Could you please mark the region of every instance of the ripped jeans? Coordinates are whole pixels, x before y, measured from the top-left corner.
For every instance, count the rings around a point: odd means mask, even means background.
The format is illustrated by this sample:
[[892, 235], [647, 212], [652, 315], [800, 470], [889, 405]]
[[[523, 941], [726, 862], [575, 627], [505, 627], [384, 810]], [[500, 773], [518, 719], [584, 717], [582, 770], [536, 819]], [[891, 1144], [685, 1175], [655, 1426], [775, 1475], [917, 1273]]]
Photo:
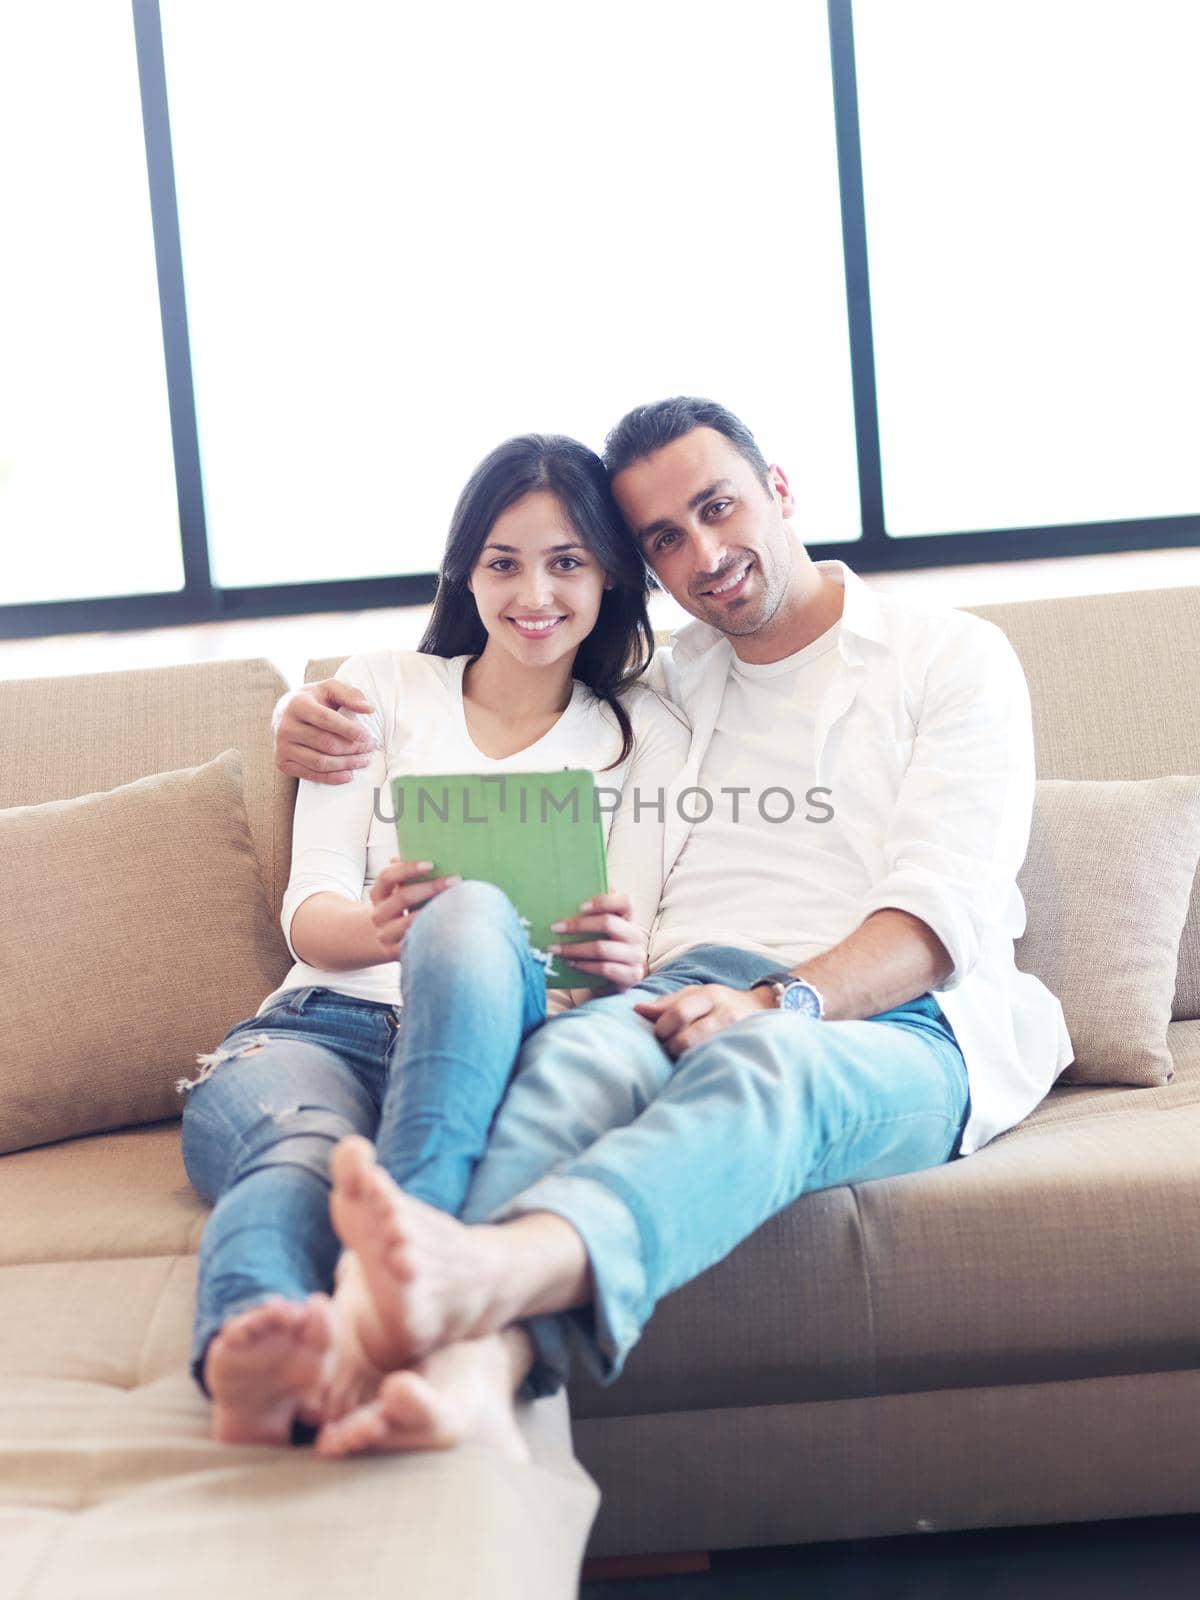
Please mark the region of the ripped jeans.
[[490, 885], [469, 881], [439, 895], [416, 915], [402, 948], [401, 1007], [363, 1000], [317, 986], [291, 990], [263, 1012], [234, 1026], [190, 1086], [183, 1114], [182, 1147], [187, 1174], [202, 1197], [215, 1205], [202, 1236], [191, 1369], [201, 1389], [207, 1345], [228, 1318], [275, 1295], [300, 1301], [316, 1290], [329, 1291], [341, 1247], [329, 1216], [329, 1157], [336, 1142], [353, 1133], [375, 1140], [377, 1160], [406, 1191], [454, 1215], [460, 1211], [523, 1039], [545, 1018], [545, 979], [507, 897]]

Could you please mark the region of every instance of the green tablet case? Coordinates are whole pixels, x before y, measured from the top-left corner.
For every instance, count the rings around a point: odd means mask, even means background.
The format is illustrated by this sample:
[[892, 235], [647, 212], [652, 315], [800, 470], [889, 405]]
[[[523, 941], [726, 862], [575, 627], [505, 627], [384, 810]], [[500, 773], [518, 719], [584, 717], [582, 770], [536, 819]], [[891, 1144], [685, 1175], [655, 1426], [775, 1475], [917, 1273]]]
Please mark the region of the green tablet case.
[[566, 769], [554, 772], [404, 776], [393, 778], [390, 785], [401, 858], [433, 862], [432, 876], [454, 875], [494, 883], [508, 895], [524, 924], [533, 954], [544, 964], [548, 988], [605, 987], [604, 979], [580, 972], [547, 951], [547, 944], [576, 942], [596, 935], [552, 935], [549, 924], [578, 915], [581, 902], [607, 891], [605, 836], [591, 771]]

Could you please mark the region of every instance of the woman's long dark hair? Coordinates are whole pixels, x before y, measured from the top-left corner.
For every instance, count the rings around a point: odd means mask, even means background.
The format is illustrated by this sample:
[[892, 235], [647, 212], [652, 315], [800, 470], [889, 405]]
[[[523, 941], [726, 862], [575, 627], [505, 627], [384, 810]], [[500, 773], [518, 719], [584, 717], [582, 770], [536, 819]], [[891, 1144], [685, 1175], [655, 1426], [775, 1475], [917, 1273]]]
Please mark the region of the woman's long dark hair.
[[572, 673], [613, 710], [621, 733], [622, 748], [613, 766], [625, 760], [633, 746], [631, 720], [617, 696], [646, 669], [654, 650], [653, 634], [647, 611], [648, 573], [613, 501], [607, 473], [598, 455], [576, 440], [562, 435], [527, 434], [508, 440], [491, 452], [475, 469], [460, 496], [452, 517], [430, 621], [417, 649], [446, 658], [481, 654], [488, 637], [467, 582], [498, 517], [528, 493], [547, 490], [557, 499], [577, 535], [614, 585], [603, 592], [597, 622], [577, 651]]

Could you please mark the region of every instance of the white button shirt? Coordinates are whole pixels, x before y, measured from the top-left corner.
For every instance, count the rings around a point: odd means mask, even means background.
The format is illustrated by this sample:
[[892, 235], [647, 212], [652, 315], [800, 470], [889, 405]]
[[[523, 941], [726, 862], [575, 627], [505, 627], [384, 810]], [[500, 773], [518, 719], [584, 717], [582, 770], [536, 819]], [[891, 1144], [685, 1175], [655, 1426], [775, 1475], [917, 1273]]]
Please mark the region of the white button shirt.
[[[1021, 1120], [1038, 1104], [1073, 1057], [1060, 1003], [1037, 978], [1016, 970], [1012, 943], [1025, 929], [1025, 909], [1016, 881], [1028, 843], [1035, 779], [1031, 710], [1023, 670], [1003, 631], [983, 619], [956, 611], [928, 611], [871, 590], [841, 561], [815, 564], [846, 589], [835, 663], [811, 727], [814, 781], [838, 795], [853, 794], [853, 828], [872, 843], [877, 876], [861, 908], [860, 921], [880, 909], [897, 908], [921, 919], [938, 935], [954, 964], [951, 976], [934, 994], [962, 1049], [971, 1089], [971, 1109], [960, 1149], [967, 1155]], [[676, 803], [680, 792], [695, 785], [718, 717], [734, 655], [728, 638], [704, 623], [693, 622], [656, 656], [650, 681], [685, 712], [694, 730], [686, 764], [667, 796], [663, 869], [672, 871], [689, 835], [688, 806]], [[711, 943], [723, 942], [716, 919]]]

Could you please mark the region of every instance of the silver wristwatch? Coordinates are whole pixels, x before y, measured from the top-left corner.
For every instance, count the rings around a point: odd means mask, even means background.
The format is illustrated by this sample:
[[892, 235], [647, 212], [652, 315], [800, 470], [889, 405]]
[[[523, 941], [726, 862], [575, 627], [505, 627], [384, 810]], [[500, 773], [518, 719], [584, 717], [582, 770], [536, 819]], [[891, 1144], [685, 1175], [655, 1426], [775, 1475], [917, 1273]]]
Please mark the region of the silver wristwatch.
[[808, 1016], [815, 1020], [823, 1020], [825, 1013], [824, 1001], [820, 991], [808, 981], [789, 972], [771, 973], [756, 982], [751, 988], [770, 986], [775, 994], [777, 1009], [797, 1015]]

